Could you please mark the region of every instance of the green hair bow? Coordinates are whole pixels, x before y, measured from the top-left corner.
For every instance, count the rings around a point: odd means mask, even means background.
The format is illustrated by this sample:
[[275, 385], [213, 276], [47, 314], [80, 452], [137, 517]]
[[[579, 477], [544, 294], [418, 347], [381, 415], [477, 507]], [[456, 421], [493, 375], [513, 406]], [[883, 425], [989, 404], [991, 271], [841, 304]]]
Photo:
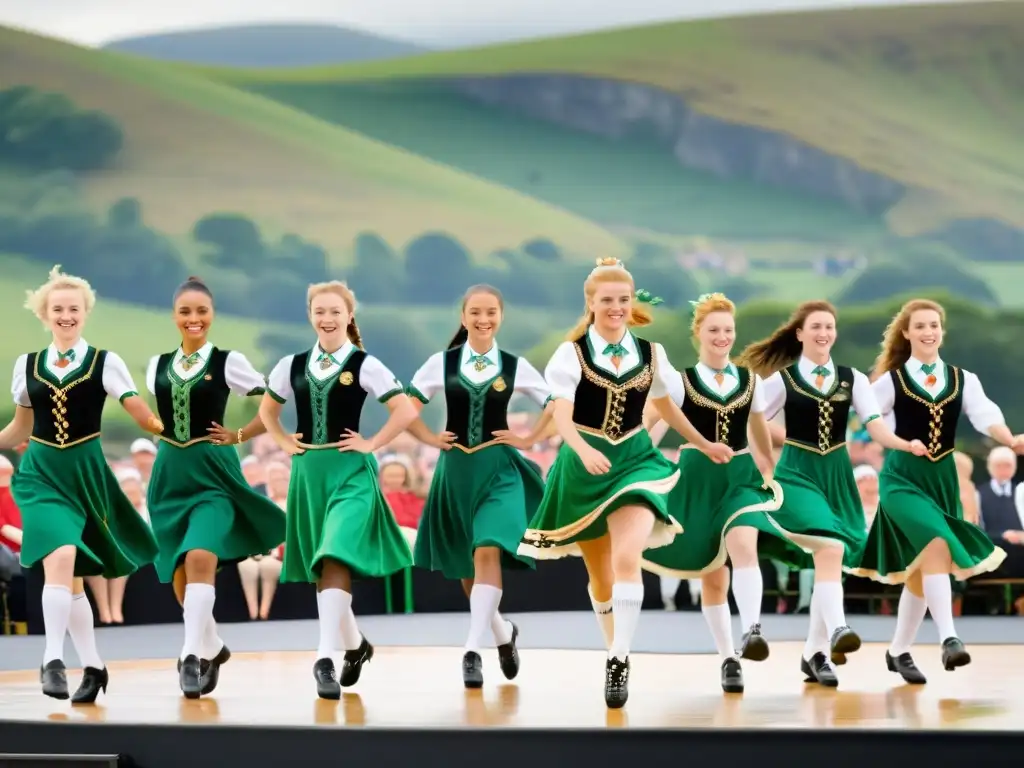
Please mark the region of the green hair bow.
[[654, 306], [664, 303], [662, 298], [653, 296], [650, 292], [645, 289], [640, 289], [636, 291], [636, 301]]

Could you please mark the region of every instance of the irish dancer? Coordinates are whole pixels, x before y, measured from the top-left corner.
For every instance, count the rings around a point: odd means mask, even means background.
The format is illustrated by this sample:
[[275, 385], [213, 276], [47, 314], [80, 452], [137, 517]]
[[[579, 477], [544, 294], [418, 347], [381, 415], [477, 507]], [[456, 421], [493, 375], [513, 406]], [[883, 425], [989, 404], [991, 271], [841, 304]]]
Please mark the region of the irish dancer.
[[909, 653], [926, 611], [930, 612], [942, 644], [942, 665], [949, 672], [972, 661], [954, 626], [950, 574], [961, 582], [977, 574], [996, 570], [1006, 556], [979, 527], [963, 520], [954, 455], [959, 416], [963, 413], [978, 432], [1019, 452], [1024, 450], [1024, 436], [1011, 434], [1000, 408], [987, 397], [977, 375], [942, 361], [939, 353], [944, 337], [944, 309], [932, 300], [916, 299], [905, 304], [887, 327], [873, 373], [873, 389], [883, 417], [901, 439], [923, 441], [928, 451], [923, 457], [899, 452], [888, 453], [879, 480], [879, 507], [869, 533], [860, 566], [851, 572], [886, 584], [904, 583], [899, 603], [895, 635], [886, 655], [886, 666], [909, 683], [920, 684], [927, 682]]
[[[317, 587], [320, 639], [313, 672], [320, 698], [340, 699], [341, 688], [356, 684], [363, 665], [373, 657], [373, 647], [359, 631], [352, 608], [351, 581], [361, 577], [386, 577], [412, 564], [412, 555], [378, 485], [376, 461], [371, 453], [394, 439], [418, 416], [402, 385], [383, 363], [365, 352], [355, 318], [356, 301], [346, 284], [335, 281], [309, 286], [306, 307], [318, 341], [310, 350], [283, 358], [272, 370], [260, 409], [261, 419], [281, 449], [293, 457], [287, 505], [285, 547], [282, 582], [314, 583]], [[360, 419], [367, 394], [388, 406], [390, 419], [372, 439], [359, 435]], [[298, 432], [287, 434], [280, 423], [283, 403], [295, 403]], [[340, 682], [332, 659], [340, 628], [345, 653]]]
[[12, 394], [17, 407], [12, 422], [0, 432], [0, 451], [12, 448], [30, 439], [10, 489], [23, 517], [22, 566], [42, 566], [45, 582], [41, 596], [46, 642], [40, 674], [43, 694], [58, 699], [70, 698], [63, 654], [64, 637], [70, 626], [85, 674], [71, 702], [91, 704], [108, 685], [108, 671], [96, 651], [91, 609], [79, 576], [100, 575], [111, 578], [129, 575], [156, 558], [157, 546], [148, 526], [121, 489], [104, 456], [100, 439], [102, 413], [108, 396], [117, 400], [142, 429], [157, 435], [164, 427], [138, 394], [129, 369], [117, 354], [90, 346], [81, 336], [97, 298], [87, 281], [61, 272], [58, 265], [51, 270], [47, 283], [28, 293], [26, 305], [51, 333], [52, 341], [46, 349], [18, 357], [13, 370]]
[[187, 699], [211, 693], [218, 683], [220, 666], [230, 658], [230, 651], [219, 638], [213, 615], [216, 573], [221, 565], [239, 562], [254, 554], [262, 554], [279, 545], [285, 538], [285, 515], [277, 505], [251, 488], [242, 475], [238, 453], [233, 447], [266, 431], [258, 415], [247, 425], [233, 432], [222, 426], [230, 395], [261, 397], [266, 383], [241, 352], [219, 349], [207, 340], [214, 318], [213, 294], [201, 280], [192, 276], [176, 290], [173, 301], [175, 318], [182, 340], [177, 350], [152, 358], [146, 373], [147, 388], [154, 397], [164, 427], [146, 495], [154, 534], [160, 549], [156, 562], [157, 575], [164, 584], [174, 582], [176, 572], [183, 573], [184, 642], [178, 661], [179, 685]]
[[[763, 586], [758, 557], [758, 532], [781, 538], [785, 534], [769, 515], [781, 505], [782, 494], [773, 481], [771, 435], [765, 418], [764, 383], [749, 369], [729, 362], [736, 333], [734, 303], [721, 293], [711, 293], [694, 301], [691, 329], [699, 351], [698, 364], [681, 372], [666, 373], [670, 396], [707, 442], [721, 442], [734, 451], [733, 461], [720, 465], [688, 443], [681, 448], [678, 465], [682, 480], [669, 495], [668, 509], [679, 517], [685, 533], [666, 546], [645, 553], [644, 567], [653, 573], [685, 579], [700, 578], [702, 611], [721, 657], [721, 685], [725, 692], [739, 693], [745, 689], [740, 657], [760, 662], [769, 656], [769, 647], [761, 632], [760, 620]], [[730, 576], [727, 561], [732, 563], [732, 587], [745, 631], [738, 656], [735, 650], [728, 598]], [[650, 407], [646, 425], [651, 430], [660, 419], [656, 410]]]
[[433, 354], [415, 374], [407, 391], [421, 407], [443, 392], [447, 416], [446, 431], [436, 436], [418, 418], [409, 429], [421, 441], [442, 448], [418, 530], [415, 548], [415, 565], [461, 580], [470, 602], [470, 625], [462, 662], [464, 684], [469, 689], [483, 686], [481, 647], [488, 628], [495, 638], [501, 670], [507, 679], [514, 679], [520, 667], [516, 644], [518, 628], [499, 614], [503, 568], [534, 568], [533, 559], [516, 553], [528, 523], [543, 496], [544, 486], [540, 470], [517, 450], [534, 444], [551, 419], [542, 417], [531, 437], [518, 438], [508, 429], [507, 411], [513, 395], [520, 392], [544, 408], [550, 394], [544, 378], [528, 361], [498, 347], [495, 340], [503, 318], [504, 305], [500, 292], [489, 285], [472, 286], [463, 297], [461, 326], [446, 351]]
[[653, 319], [645, 304], [658, 302], [645, 291], [636, 291], [632, 275], [616, 259], [604, 259], [584, 280], [585, 315], [550, 360], [544, 374], [554, 399], [553, 419], [564, 442], [549, 473], [543, 498], [525, 534], [518, 552], [536, 558], [557, 558], [580, 553], [586, 562], [594, 611], [612, 624], [605, 676], [605, 700], [610, 709], [624, 706], [628, 697], [629, 655], [643, 600], [641, 561], [643, 550], [667, 545], [683, 529], [667, 510], [667, 495], [679, 480], [679, 471], [654, 447], [642, 420], [648, 398], [654, 400], [664, 421], [716, 460], [727, 461], [733, 456], [728, 446], [706, 440], [671, 401], [666, 371], [672, 371], [661, 346], [634, 336], [630, 328], [648, 325]]

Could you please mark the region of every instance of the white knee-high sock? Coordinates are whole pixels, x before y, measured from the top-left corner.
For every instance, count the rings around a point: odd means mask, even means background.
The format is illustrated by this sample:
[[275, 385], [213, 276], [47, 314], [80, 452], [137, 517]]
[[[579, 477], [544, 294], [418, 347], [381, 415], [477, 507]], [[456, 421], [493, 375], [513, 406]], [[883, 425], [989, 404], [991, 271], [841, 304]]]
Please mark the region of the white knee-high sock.
[[701, 609], [713, 638], [718, 653], [723, 660], [735, 656], [736, 652], [733, 640], [731, 614], [728, 602], [717, 605], [711, 605], [703, 604]]
[[927, 606], [925, 599], [915, 595], [904, 585], [898, 605], [896, 629], [888, 652], [894, 657], [909, 652], [914, 642], [919, 628], [926, 614]]
[[103, 669], [104, 665], [97, 649], [92, 608], [85, 592], [72, 595], [69, 617], [68, 631], [80, 662], [83, 667], [91, 667], [97, 669]]
[[922, 581], [925, 600], [929, 612], [938, 631], [940, 642], [956, 635], [952, 611], [952, 592], [950, 578], [947, 574], [931, 574], [923, 577]]
[[336, 648], [336, 642], [345, 613], [351, 609], [351, 595], [340, 589], [332, 588], [319, 591], [317, 595], [319, 624], [319, 643], [317, 651], [317, 659], [332, 658]]
[[203, 642], [208, 623], [212, 621], [213, 609], [215, 601], [215, 587], [209, 584], [195, 583], [190, 583], [186, 585], [183, 603], [184, 633], [184, 641], [180, 657], [182, 661], [189, 655], [200, 656], [203, 650]]
[[761, 610], [763, 595], [763, 577], [759, 567], [749, 567], [747, 568], [734, 568], [732, 574], [732, 589], [740, 616], [742, 625], [745, 631], [752, 625], [760, 622]]
[[595, 599], [591, 586], [588, 583], [588, 594], [590, 598], [593, 610], [594, 610], [606, 649], [610, 648], [612, 644], [614, 631], [613, 618], [613, 600], [602, 602]]
[[838, 628], [846, 625], [844, 606], [844, 595], [842, 582], [817, 582], [814, 586], [813, 596], [818, 602], [820, 615], [824, 623], [829, 639]]
[[484, 634], [490, 629], [492, 620], [496, 613], [502, 594], [502, 590], [490, 585], [474, 583], [470, 595], [470, 625], [467, 639], [464, 650], [478, 652], [482, 646]]
[[822, 598], [816, 587], [812, 593], [810, 604], [808, 634], [803, 653], [803, 658], [808, 661], [818, 652], [824, 653], [826, 658], [830, 658], [830, 649], [829, 644], [830, 636], [821, 609]]
[[629, 656], [632, 639], [635, 633], [641, 611], [644, 594], [644, 587], [642, 582], [618, 582], [613, 585], [612, 600], [613, 637], [608, 656], [623, 661]]
[[342, 648], [346, 651], [358, 650], [362, 642], [363, 637], [358, 625], [353, 609], [351, 608], [352, 600], [351, 593], [343, 593], [348, 595], [347, 603], [350, 607], [345, 612], [341, 621], [341, 634]]
[[495, 642], [497, 646], [504, 645], [512, 641], [512, 628], [511, 623], [507, 620], [496, 610], [491, 619], [490, 626]]
[[206, 625], [203, 636], [200, 658], [210, 660], [216, 657], [223, 648], [225, 644], [219, 635], [216, 622], [211, 611], [211, 615]]
[[42, 608], [45, 631], [45, 646], [43, 662], [44, 665], [54, 660], [63, 660], [64, 641], [70, 618], [72, 595], [70, 589], [61, 585], [44, 585], [42, 592]]

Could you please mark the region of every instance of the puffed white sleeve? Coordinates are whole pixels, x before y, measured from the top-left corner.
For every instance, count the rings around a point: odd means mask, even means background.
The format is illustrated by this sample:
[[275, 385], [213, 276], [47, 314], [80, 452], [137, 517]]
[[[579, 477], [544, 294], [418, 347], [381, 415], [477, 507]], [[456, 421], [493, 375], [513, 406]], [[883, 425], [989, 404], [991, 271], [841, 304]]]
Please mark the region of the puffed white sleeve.
[[105, 390], [109, 396], [121, 402], [128, 398], [139, 394], [132, 376], [124, 360], [116, 353], [107, 350], [103, 368], [102, 382]]
[[244, 397], [259, 396], [265, 393], [266, 381], [262, 374], [258, 372], [243, 353], [235, 351], [230, 351], [225, 362], [225, 380], [230, 390], [237, 395]]
[[552, 396], [548, 383], [532, 364], [524, 358], [519, 358], [513, 387], [516, 392], [524, 394], [543, 408]]
[[291, 385], [291, 369], [294, 357], [290, 355], [281, 359], [273, 368], [268, 378], [266, 394], [282, 405], [293, 397], [293, 389]]
[[147, 366], [145, 378], [147, 390], [154, 395], [156, 394], [156, 375], [159, 362], [159, 356], [153, 356], [150, 360]]
[[570, 402], [574, 402], [576, 390], [582, 377], [582, 370], [575, 349], [575, 345], [571, 342], [564, 342], [558, 347], [545, 368], [544, 377], [548, 385], [551, 397], [564, 399]]
[[895, 431], [896, 427], [895, 417], [893, 412], [895, 401], [895, 389], [891, 375], [885, 373], [870, 385], [878, 407], [878, 412], [891, 430]]
[[858, 370], [853, 370], [854, 378], [851, 397], [853, 408], [863, 426], [878, 418], [882, 415], [880, 406], [874, 390], [867, 376]]
[[751, 403], [751, 413], [764, 414], [767, 409], [767, 403], [764, 391], [765, 387], [764, 380], [758, 375], [754, 373], [754, 386]]
[[424, 404], [429, 403], [434, 396], [444, 388], [444, 353], [439, 352], [431, 355], [423, 365], [414, 373], [407, 391], [408, 395], [419, 400]]
[[[675, 404], [681, 408], [685, 400], [685, 389], [681, 373], [672, 365], [662, 349], [661, 357], [659, 355], [658, 365], [664, 375], [661, 376], [667, 389], [667, 394]], [[652, 392], [651, 397], [655, 397]]]
[[16, 361], [13, 369], [11, 389], [12, 397], [15, 404], [23, 407], [30, 408], [31, 404], [28, 394], [26, 373], [27, 361], [27, 355], [20, 355]]
[[786, 389], [781, 372], [776, 372], [765, 378], [757, 377], [755, 384], [755, 398], [758, 391], [761, 391], [761, 399], [764, 405], [763, 412], [768, 420], [775, 418], [784, 408], [786, 400]]
[[679, 373], [670, 362], [662, 345], [657, 343], [652, 343], [653, 355], [656, 362], [653, 378], [649, 395], [650, 399], [657, 399], [671, 395], [674, 386], [673, 381], [681, 379]]
[[385, 403], [397, 395], [406, 393], [404, 387], [391, 370], [384, 365], [378, 358], [368, 354], [360, 368], [360, 386], [381, 403]]
[[1005, 417], [1000, 407], [988, 398], [978, 377], [973, 373], [963, 370], [963, 409], [970, 422], [979, 433], [986, 435], [993, 426], [1005, 424]]

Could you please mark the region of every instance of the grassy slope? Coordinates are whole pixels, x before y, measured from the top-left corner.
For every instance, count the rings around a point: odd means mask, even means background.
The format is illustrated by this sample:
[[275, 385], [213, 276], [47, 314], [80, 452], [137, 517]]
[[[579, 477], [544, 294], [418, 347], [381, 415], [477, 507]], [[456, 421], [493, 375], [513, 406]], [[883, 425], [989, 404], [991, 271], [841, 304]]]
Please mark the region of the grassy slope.
[[343, 253], [356, 233], [368, 229], [378, 231], [398, 246], [426, 230], [449, 230], [476, 251], [517, 245], [531, 236], [550, 236], [583, 253], [620, 253], [621, 241], [592, 223], [529, 198], [368, 139], [282, 105], [185, 72], [170, 64], [151, 62], [111, 52], [92, 51], [0, 27], [0, 49], [3, 55], [0, 88], [22, 83], [65, 93], [83, 107], [100, 109], [116, 118], [126, 131], [126, 145], [117, 168], [89, 179], [90, 194], [101, 205], [127, 195], [141, 198], [148, 221], [170, 233], [186, 233], [198, 217], [217, 210], [239, 210], [267, 224], [272, 235], [291, 230]]
[[204, 70], [211, 76], [232, 84], [313, 83], [451, 75], [523, 72], [568, 72], [650, 83], [682, 94], [691, 106], [709, 115], [786, 133], [918, 188], [890, 213], [892, 226], [903, 234], [925, 231], [953, 216], [987, 216], [1024, 226], [1024, 14], [1015, 2], [982, 2], [940, 6], [862, 9], [735, 18], [662, 25], [465, 51], [445, 52], [395, 61], [287, 71]]
[[625, 142], [607, 140], [479, 104], [443, 86], [424, 83], [266, 83], [247, 83], [246, 88], [320, 118], [555, 204], [613, 229], [640, 228], [663, 233], [755, 240], [790, 238], [825, 242], [841, 239], [848, 244], [884, 234], [884, 221], [853, 213], [840, 204], [749, 183], [722, 180], [667, 162], [664, 149], [644, 141]]

